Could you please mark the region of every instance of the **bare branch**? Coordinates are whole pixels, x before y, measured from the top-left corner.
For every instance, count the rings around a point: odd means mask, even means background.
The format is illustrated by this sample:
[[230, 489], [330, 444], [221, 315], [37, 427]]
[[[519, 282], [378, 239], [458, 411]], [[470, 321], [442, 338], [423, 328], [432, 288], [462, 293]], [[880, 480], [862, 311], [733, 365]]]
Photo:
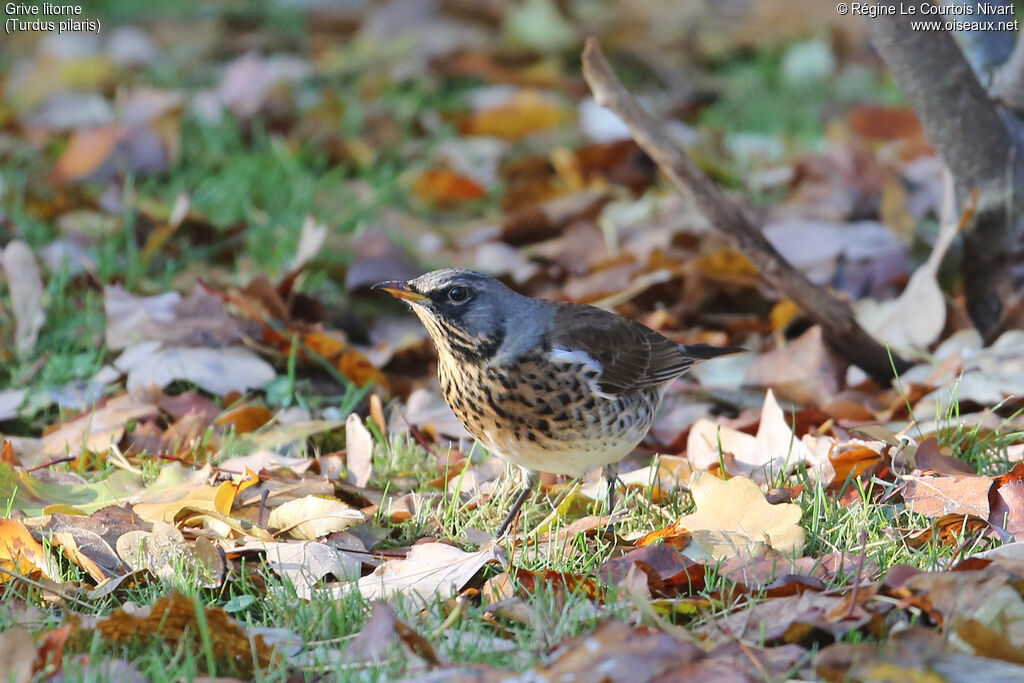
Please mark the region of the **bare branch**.
[[583, 72], [597, 102], [615, 112], [630, 128], [633, 138], [652, 158], [680, 193], [691, 196], [711, 223], [730, 238], [734, 243], [758, 268], [765, 279], [795, 301], [822, 329], [830, 345], [847, 360], [880, 380], [893, 377], [893, 364], [899, 372], [909, 366], [905, 361], [894, 356], [891, 361], [889, 351], [860, 327], [848, 306], [813, 284], [781, 255], [733, 202], [695, 165], [681, 145], [667, 132], [666, 128], [627, 91], [613, 72], [594, 38], [589, 38], [583, 52]]

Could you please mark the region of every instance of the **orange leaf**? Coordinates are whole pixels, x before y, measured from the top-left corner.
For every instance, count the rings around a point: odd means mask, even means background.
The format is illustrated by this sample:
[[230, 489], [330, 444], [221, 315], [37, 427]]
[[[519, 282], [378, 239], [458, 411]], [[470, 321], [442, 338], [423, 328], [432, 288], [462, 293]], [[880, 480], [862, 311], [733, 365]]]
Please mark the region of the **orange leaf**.
[[923, 136], [923, 130], [919, 120], [911, 107], [894, 107], [863, 105], [855, 108], [849, 113], [849, 124], [852, 131], [862, 137], [875, 140], [886, 141], [915, 138]]
[[422, 201], [432, 205], [444, 207], [466, 201], [480, 199], [487, 196], [487, 190], [473, 179], [446, 169], [432, 169], [424, 172], [414, 183], [413, 190], [416, 196]]
[[76, 131], [54, 167], [54, 177], [59, 183], [83, 179], [97, 170], [109, 159], [124, 134], [120, 126], [112, 124], [104, 126]]
[[234, 426], [236, 433], [240, 434], [255, 431], [269, 422], [273, 416], [270, 410], [264, 406], [252, 405], [244, 405], [228, 411], [216, 419], [214, 423], [220, 426]]
[[[44, 575], [52, 578], [55, 574], [51, 560], [43, 546], [33, 538], [25, 525], [20, 521], [10, 518], [0, 518], [0, 566], [11, 571], [24, 575], [28, 575], [38, 570]], [[0, 584], [12, 580], [9, 574], [0, 574]]]
[[653, 531], [636, 541], [636, 547], [641, 547], [654, 544], [660, 542], [668, 546], [680, 549], [684, 548], [690, 541], [692, 537], [689, 530], [674, 524], [658, 530]]

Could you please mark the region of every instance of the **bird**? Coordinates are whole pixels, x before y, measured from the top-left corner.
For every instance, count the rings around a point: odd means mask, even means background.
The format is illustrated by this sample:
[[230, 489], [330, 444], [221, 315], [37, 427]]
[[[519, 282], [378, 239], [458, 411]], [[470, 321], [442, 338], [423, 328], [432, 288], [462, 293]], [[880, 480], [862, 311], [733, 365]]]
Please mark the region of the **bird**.
[[608, 485], [608, 515], [612, 515], [619, 462], [639, 444], [652, 424], [666, 388], [697, 361], [745, 351], [737, 347], [719, 347], [703, 344], [679, 344], [638, 322], [610, 311], [583, 304], [545, 300], [521, 295], [490, 275], [465, 269], [449, 268], [431, 271], [407, 281], [384, 281], [372, 286], [408, 304], [425, 327], [437, 351], [438, 378], [444, 398], [469, 433], [490, 452], [519, 467], [524, 475], [523, 487], [495, 535], [502, 538], [545, 472], [578, 477], [599, 466]]

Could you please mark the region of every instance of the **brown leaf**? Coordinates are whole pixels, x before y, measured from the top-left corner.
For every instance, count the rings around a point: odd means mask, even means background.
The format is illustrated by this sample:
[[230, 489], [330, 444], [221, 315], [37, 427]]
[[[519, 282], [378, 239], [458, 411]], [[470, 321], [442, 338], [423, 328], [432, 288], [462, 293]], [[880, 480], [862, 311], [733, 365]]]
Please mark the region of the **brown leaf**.
[[849, 112], [848, 120], [851, 130], [856, 134], [869, 139], [881, 141], [888, 141], [918, 138], [924, 135], [921, 124], [912, 108], [907, 106], [858, 105]]
[[61, 671], [63, 664], [64, 647], [72, 630], [70, 624], [49, 631], [45, 636], [43, 642], [39, 647], [33, 667], [33, 673], [38, 673], [44, 671], [51, 675]]
[[954, 514], [959, 515], [970, 515], [984, 519], [988, 519], [990, 511], [989, 494], [993, 482], [991, 478], [977, 475], [967, 475], [931, 477], [907, 475], [903, 496], [906, 503], [913, 511], [931, 518]]
[[239, 406], [222, 414], [214, 420], [215, 424], [222, 427], [234, 427], [235, 432], [241, 434], [255, 431], [268, 423], [273, 417], [273, 413], [265, 406], [251, 404]]
[[103, 405], [60, 426], [43, 437], [43, 451], [48, 457], [55, 458], [66, 454], [80, 455], [87, 450], [94, 452], [105, 453], [112, 445], [116, 445], [122, 438], [127, 423], [132, 420], [137, 420], [157, 414], [156, 402], [161, 392], [148, 388], [142, 390], [126, 393], [111, 399]]
[[600, 671], [600, 680], [609, 683], [642, 683], [653, 679], [670, 668], [705, 657], [703, 650], [691, 643], [683, 643], [661, 632], [643, 628], [633, 628], [617, 620], [608, 620], [599, 625], [594, 632], [578, 636], [562, 644], [555, 650], [549, 663], [536, 668], [534, 675], [542, 680], [590, 680], [595, 671]]
[[988, 528], [988, 522], [984, 519], [962, 514], [949, 514], [936, 518], [928, 529], [906, 532], [899, 530], [900, 537], [910, 548], [919, 548], [934, 540], [945, 545], [956, 547], [962, 544], [966, 536], [968, 538], [980, 533]]
[[413, 191], [416, 197], [422, 202], [439, 207], [448, 207], [463, 202], [481, 199], [487, 196], [487, 190], [473, 179], [446, 169], [433, 169], [422, 172], [413, 185]]
[[744, 378], [744, 385], [771, 387], [782, 400], [805, 405], [824, 405], [834, 397], [840, 388], [841, 375], [845, 372], [845, 365], [824, 343], [821, 327], [816, 325], [799, 337], [770, 352], [758, 355], [747, 369]]
[[1017, 540], [1024, 540], [1024, 482], [1018, 481], [1012, 481], [997, 487], [990, 499], [992, 503], [992, 510], [989, 519], [990, 523], [997, 527], [1002, 528]]
[[366, 625], [347, 646], [342, 656], [342, 661], [361, 662], [380, 662], [386, 660], [388, 652], [395, 643], [396, 638], [429, 663], [436, 665], [440, 663], [432, 645], [425, 638], [399, 619], [393, 609], [384, 602], [374, 601], [371, 605], [370, 617]]
[[12, 683], [28, 683], [32, 680], [33, 666], [36, 656], [36, 645], [33, 637], [25, 628], [15, 627], [0, 633], [0, 659], [4, 664], [6, 679]]
[[[152, 607], [140, 609], [136, 614], [129, 614], [123, 609], [118, 609], [95, 624], [94, 630], [109, 642], [125, 646], [142, 639], [146, 641], [159, 640], [167, 643], [174, 648], [185, 647], [193, 651], [205, 651], [200, 634], [205, 633], [209, 638], [218, 671], [224, 670], [249, 678], [255, 674], [254, 661], [262, 669], [269, 666], [273, 657], [273, 652], [260, 635], [251, 636], [220, 607], [212, 606], [205, 607], [176, 592], [158, 600]], [[85, 630], [80, 626], [75, 628], [76, 634], [89, 640], [93, 635], [93, 629]], [[204, 628], [200, 628], [197, 615], [199, 609], [203, 610]], [[197, 661], [202, 665], [204, 660], [201, 656]]]

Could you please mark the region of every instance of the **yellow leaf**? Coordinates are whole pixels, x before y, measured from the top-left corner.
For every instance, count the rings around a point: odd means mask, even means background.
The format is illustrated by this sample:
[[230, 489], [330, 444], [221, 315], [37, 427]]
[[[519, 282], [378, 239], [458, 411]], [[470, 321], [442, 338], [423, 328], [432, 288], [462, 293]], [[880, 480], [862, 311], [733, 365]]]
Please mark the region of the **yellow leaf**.
[[569, 118], [566, 111], [535, 90], [526, 90], [516, 94], [513, 98], [496, 107], [476, 113], [462, 125], [462, 132], [467, 135], [493, 136], [512, 141], [517, 141], [535, 132], [554, 128]]
[[307, 495], [301, 498], [284, 503], [271, 511], [268, 521], [268, 528], [278, 533], [287, 533], [292, 537], [304, 540], [315, 540], [334, 532], [344, 530], [351, 526], [365, 521], [365, 516], [362, 512], [336, 500]]
[[697, 511], [679, 518], [675, 527], [689, 530], [698, 544], [716, 559], [724, 559], [753, 549], [756, 544], [764, 544], [782, 553], [797, 553], [804, 544], [805, 532], [799, 525], [803, 510], [797, 505], [790, 503], [774, 505], [768, 503], [760, 487], [751, 480], [743, 477], [734, 477], [725, 481], [703, 471], [694, 475], [690, 485]]

